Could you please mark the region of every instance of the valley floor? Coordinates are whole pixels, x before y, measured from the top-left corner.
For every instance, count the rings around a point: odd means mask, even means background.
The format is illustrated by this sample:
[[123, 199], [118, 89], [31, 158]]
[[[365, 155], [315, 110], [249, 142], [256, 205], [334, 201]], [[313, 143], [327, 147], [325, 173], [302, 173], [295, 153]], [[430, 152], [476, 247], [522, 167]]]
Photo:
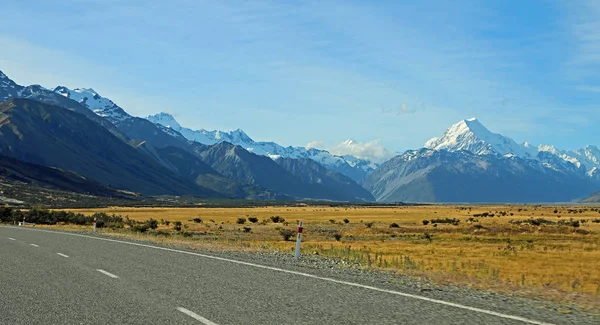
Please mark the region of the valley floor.
[[[330, 258], [337, 264], [362, 269], [384, 270], [442, 285], [457, 285], [560, 302], [568, 306], [582, 306], [600, 311], [600, 209], [593, 207], [513, 205], [497, 206], [466, 206], [330, 207], [317, 206], [295, 207], [216, 208], [132, 208], [122, 207], [69, 210], [89, 215], [98, 212], [128, 216], [131, 220], [144, 221], [151, 218], [159, 221], [157, 229], [139, 233], [127, 229], [99, 229], [100, 233], [108, 236], [157, 242], [188, 248], [221, 251], [281, 252], [291, 254], [295, 245], [295, 231], [298, 220], [305, 223], [302, 254]], [[89, 230], [89, 226], [60, 226], [74, 229]], [[180, 230], [174, 230], [177, 221], [182, 222]]]

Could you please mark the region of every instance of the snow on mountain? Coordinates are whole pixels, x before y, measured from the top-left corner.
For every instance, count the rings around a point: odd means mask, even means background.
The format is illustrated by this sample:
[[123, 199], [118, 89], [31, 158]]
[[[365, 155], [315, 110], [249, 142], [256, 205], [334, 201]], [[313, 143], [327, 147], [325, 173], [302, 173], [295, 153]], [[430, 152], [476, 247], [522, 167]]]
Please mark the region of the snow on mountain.
[[495, 153], [502, 155], [512, 154], [524, 158], [535, 158], [537, 153], [536, 149], [517, 143], [513, 140], [499, 134], [493, 133], [486, 128], [475, 118], [461, 120], [461, 121], [453, 125], [439, 138], [433, 138], [425, 143], [425, 148], [436, 150], [441, 150], [456, 151], [465, 150], [480, 155]]
[[125, 120], [131, 116], [109, 99], [101, 96], [93, 89], [89, 88], [76, 88], [71, 90], [63, 86], [58, 86], [53, 90], [54, 92], [83, 104], [98, 115], [108, 119], [108, 120], [112, 122]]
[[[239, 129], [227, 132], [220, 131], [216, 130], [210, 131], [202, 129], [198, 130], [194, 130], [187, 128], [181, 126], [172, 115], [165, 113], [159, 113], [159, 114], [148, 116], [147, 119], [156, 124], [173, 130], [179, 133], [189, 140], [209, 145], [224, 141], [240, 146], [253, 153], [258, 155], [267, 156], [273, 159], [281, 158], [309, 158], [331, 169], [342, 173], [354, 178], [359, 178], [373, 171], [377, 166], [377, 164], [365, 159], [358, 158], [350, 155], [340, 156], [333, 155], [327, 151], [315, 148], [297, 147], [289, 146], [285, 147], [273, 142], [257, 142], [252, 139], [243, 131]], [[348, 171], [348, 169], [360, 169], [361, 173], [353, 173]]]
[[585, 172], [589, 177], [596, 177], [600, 168], [600, 150], [595, 146], [589, 146], [573, 151], [560, 150], [550, 145], [543, 145], [534, 146], [527, 142], [520, 144], [509, 138], [499, 134], [493, 133], [486, 128], [475, 118], [470, 118], [458, 122], [447, 129], [441, 137], [431, 139], [425, 143], [425, 148], [436, 150], [446, 150], [452, 152], [463, 150], [480, 155], [496, 154], [508, 158], [516, 157], [541, 161], [545, 167], [556, 170], [575, 172], [577, 170]]

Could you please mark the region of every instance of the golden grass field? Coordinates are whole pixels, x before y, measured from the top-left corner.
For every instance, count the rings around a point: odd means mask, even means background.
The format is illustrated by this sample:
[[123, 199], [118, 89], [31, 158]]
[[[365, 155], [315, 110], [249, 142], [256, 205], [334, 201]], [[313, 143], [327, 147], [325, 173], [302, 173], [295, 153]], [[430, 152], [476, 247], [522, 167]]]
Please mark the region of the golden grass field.
[[[424, 277], [437, 282], [461, 284], [505, 292], [532, 292], [537, 295], [541, 293], [560, 299], [584, 300], [598, 306], [600, 299], [600, 211], [595, 207], [505, 205], [501, 206], [417, 206], [395, 207], [325, 207], [319, 206], [291, 207], [225, 208], [134, 208], [118, 207], [99, 209], [78, 209], [69, 211], [91, 214], [97, 212], [127, 216], [134, 220], [143, 221], [150, 218], [171, 221], [169, 227], [163, 223], [157, 230], [174, 232], [172, 222], [180, 220], [183, 224], [183, 232], [200, 234], [192, 237], [172, 236], [173, 241], [191, 241], [201, 244], [225, 244], [246, 249], [265, 249], [292, 252], [295, 237], [285, 242], [279, 232], [281, 228], [295, 230], [297, 222], [301, 219], [305, 224], [302, 252], [341, 258], [348, 263], [358, 263], [366, 267], [395, 270], [401, 273]], [[555, 223], [570, 221], [566, 225], [552, 224], [533, 225], [514, 221], [542, 218]], [[458, 225], [441, 223], [424, 225], [423, 220], [454, 218], [460, 220]], [[236, 224], [238, 218], [258, 217], [258, 223]], [[282, 216], [287, 223], [273, 223], [268, 219], [272, 216]], [[473, 217], [486, 212], [495, 217]], [[202, 218], [202, 223], [193, 223], [192, 218]], [[573, 226], [571, 219], [580, 223], [578, 227]], [[389, 227], [394, 222], [399, 227]]]

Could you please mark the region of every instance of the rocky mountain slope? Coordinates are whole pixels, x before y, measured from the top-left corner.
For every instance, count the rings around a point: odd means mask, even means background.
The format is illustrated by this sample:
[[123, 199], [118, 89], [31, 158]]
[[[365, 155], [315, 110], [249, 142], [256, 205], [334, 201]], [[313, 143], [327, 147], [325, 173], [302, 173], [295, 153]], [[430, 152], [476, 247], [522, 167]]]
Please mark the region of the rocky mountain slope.
[[[314, 165], [308, 168], [302, 163], [292, 173], [271, 158], [251, 153], [239, 146], [224, 142], [220, 142], [207, 147], [203, 146], [198, 146], [198, 153], [202, 160], [225, 177], [245, 183], [258, 185], [264, 188], [299, 199], [353, 201], [363, 201], [373, 198], [369, 195], [356, 195], [355, 189], [356, 183], [348, 178], [333, 172], [328, 173], [323, 170], [315, 171]], [[320, 177], [310, 177], [316, 173]], [[332, 192], [332, 188], [337, 189]]]
[[362, 184], [366, 188], [371, 191], [378, 201], [387, 202], [402, 201], [409, 202], [569, 202], [586, 197], [600, 187], [597, 175], [597, 147], [589, 146], [579, 151], [559, 151], [550, 146], [532, 146], [527, 143], [519, 144], [507, 137], [491, 132], [477, 120], [473, 118], [458, 122], [445, 131], [441, 137], [430, 139], [422, 150], [410, 150], [382, 164], [377, 170], [366, 177]]
[[148, 116], [148, 120], [160, 126], [166, 131], [176, 136], [180, 134], [184, 137], [189, 140], [208, 145], [215, 144], [221, 142], [228, 142], [239, 146], [255, 154], [269, 157], [273, 159], [282, 158], [311, 159], [332, 170], [338, 172], [358, 181], [376, 168], [377, 164], [364, 159], [351, 156], [336, 156], [329, 153], [328, 151], [314, 148], [296, 147], [289, 146], [285, 147], [273, 142], [258, 142], [249, 137], [245, 132], [239, 129], [233, 131], [225, 132], [221, 131], [194, 130], [187, 128], [181, 126], [173, 116], [167, 113], [159, 113], [159, 114]]
[[217, 193], [182, 179], [116, 137], [100, 125], [82, 115], [63, 108], [28, 99], [11, 99], [0, 104], [0, 153], [24, 161], [41, 165], [57, 167], [75, 172], [89, 178], [114, 187], [150, 195], [170, 194], [175, 195], [193, 195], [203, 197], [221, 197]]

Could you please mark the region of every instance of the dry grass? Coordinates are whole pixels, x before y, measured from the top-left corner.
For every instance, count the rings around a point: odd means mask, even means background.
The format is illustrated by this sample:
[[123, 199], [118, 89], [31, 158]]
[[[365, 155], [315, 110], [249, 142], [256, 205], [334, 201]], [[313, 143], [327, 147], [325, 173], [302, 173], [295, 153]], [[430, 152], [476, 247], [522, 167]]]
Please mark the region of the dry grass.
[[[72, 211], [88, 214], [96, 212], [116, 213], [140, 221], [152, 218], [157, 220], [182, 221], [185, 232], [197, 234], [188, 238], [181, 236], [161, 237], [160, 241], [177, 241], [189, 247], [224, 244], [251, 249], [291, 251], [295, 243], [283, 241], [279, 233], [280, 228], [294, 229], [297, 221], [302, 220], [306, 224], [302, 251], [340, 258], [372, 268], [392, 269], [402, 273], [423, 276], [439, 282], [463, 284], [505, 292], [509, 291], [549, 295], [559, 300], [567, 298], [598, 306], [600, 299], [600, 224], [591, 221], [600, 218], [597, 208], [519, 206], [482, 206], [362, 207], [319, 207], [205, 208], [131, 208], [81, 209]], [[460, 220], [458, 225], [440, 223], [424, 225], [422, 220], [453, 218]], [[527, 223], [517, 224], [514, 221], [542, 218], [556, 224], [532, 225]], [[571, 219], [588, 220], [577, 227], [557, 224]], [[236, 224], [237, 218], [258, 217], [258, 223]], [[274, 223], [268, 220], [272, 216], [284, 217], [286, 223]], [[173, 231], [171, 227], [163, 224], [158, 229]], [[473, 217], [486, 212], [495, 217]], [[191, 222], [195, 218], [202, 218], [202, 223]], [[398, 227], [390, 228], [390, 223], [396, 223]]]

